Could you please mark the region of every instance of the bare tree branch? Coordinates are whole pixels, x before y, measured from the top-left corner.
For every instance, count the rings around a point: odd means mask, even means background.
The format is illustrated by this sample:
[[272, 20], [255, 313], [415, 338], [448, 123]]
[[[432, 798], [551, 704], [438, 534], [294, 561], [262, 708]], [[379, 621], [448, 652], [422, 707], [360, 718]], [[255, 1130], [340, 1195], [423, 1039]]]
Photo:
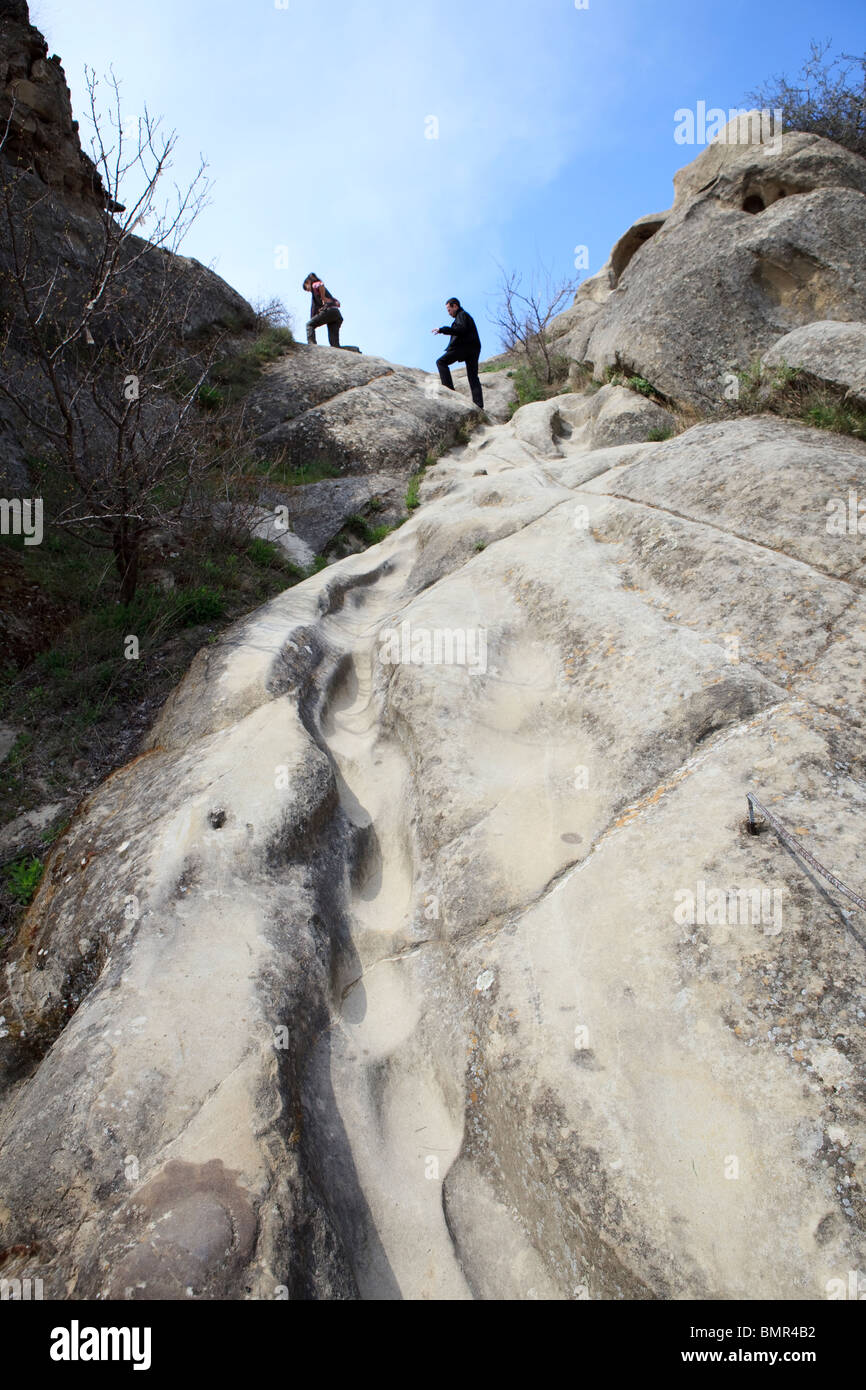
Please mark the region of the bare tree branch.
[[[87, 71], [94, 171], [105, 191], [105, 208], [94, 218], [85, 287], [75, 283], [62, 256], [37, 236], [37, 212], [44, 199], [35, 176], [0, 157], [0, 268], [14, 295], [2, 332], [4, 371], [0, 390], [61, 472], [69, 499], [61, 503], [56, 521], [97, 546], [113, 549], [122, 603], [129, 603], [135, 592], [142, 543], [147, 534], [183, 508], [212, 457], [211, 429], [196, 405], [219, 345], [219, 337], [199, 353], [192, 376], [179, 382], [177, 340], [204, 277], [174, 253], [204, 205], [207, 191], [204, 160], [188, 185], [157, 204], [176, 140], [174, 131], [165, 137], [147, 109], [128, 132], [124, 124], [118, 80], [110, 73], [108, 115], [99, 112], [99, 84], [93, 71]], [[154, 220], [147, 241], [133, 232], [152, 216]], [[0, 141], [1, 155], [12, 125], [14, 103]], [[42, 395], [34, 387], [34, 377], [45, 383]], [[133, 187], [126, 206], [123, 201], [127, 183]]]
[[499, 329], [501, 345], [506, 352], [517, 350], [524, 353], [533, 369], [549, 385], [554, 379], [554, 362], [546, 331], [551, 319], [559, 313], [574, 296], [578, 281], [572, 278], [555, 280], [549, 270], [542, 266], [537, 269], [528, 285], [524, 288], [522, 275], [518, 272], [509, 272], [497, 261], [500, 274], [496, 305], [489, 320]]

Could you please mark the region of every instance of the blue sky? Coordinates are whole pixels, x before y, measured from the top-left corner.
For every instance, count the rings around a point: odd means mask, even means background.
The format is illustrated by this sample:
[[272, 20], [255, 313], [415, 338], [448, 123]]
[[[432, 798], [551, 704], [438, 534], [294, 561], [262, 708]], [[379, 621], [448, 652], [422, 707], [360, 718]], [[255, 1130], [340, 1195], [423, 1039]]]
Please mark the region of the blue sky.
[[[772, 74], [798, 71], [811, 38], [831, 38], [837, 51], [862, 52], [866, 46], [866, 9], [861, 0], [698, 1], [592, 0], [582, 9], [572, 0], [150, 0], [143, 6], [108, 0], [32, 0], [31, 15], [63, 62], [84, 136], [84, 65], [117, 73], [129, 117], [146, 105], [179, 135], [173, 175], [181, 184], [192, 175], [200, 152], [208, 159], [212, 198], [182, 248], [212, 266], [253, 302], [279, 296], [292, 312], [302, 337], [308, 302], [299, 285], [309, 269], [320, 273], [344, 306], [343, 340], [395, 361], [431, 369], [442, 343], [429, 329], [446, 321], [444, 299], [457, 294], [477, 319], [486, 356], [500, 347], [490, 314], [501, 264], [528, 275], [541, 263], [558, 276], [594, 274], [614, 242], [636, 217], [671, 205], [673, 172], [701, 152], [674, 143], [674, 111], [701, 102], [727, 109], [741, 105], [744, 93]], [[589, 271], [574, 269], [576, 246], [588, 247]], [[277, 248], [287, 248], [288, 268], [278, 268]]]

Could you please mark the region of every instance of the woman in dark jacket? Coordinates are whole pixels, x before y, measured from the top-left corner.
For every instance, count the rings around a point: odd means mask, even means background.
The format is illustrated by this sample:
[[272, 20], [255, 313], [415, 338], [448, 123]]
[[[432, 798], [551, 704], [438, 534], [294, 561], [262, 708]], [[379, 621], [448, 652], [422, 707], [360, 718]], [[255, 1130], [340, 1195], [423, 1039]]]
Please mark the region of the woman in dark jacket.
[[316, 345], [316, 328], [327, 325], [330, 346], [340, 348], [339, 331], [343, 320], [340, 310], [340, 303], [329, 292], [324, 284], [315, 273], [310, 273], [303, 282], [303, 289], [311, 291], [311, 316], [306, 326], [308, 345]]

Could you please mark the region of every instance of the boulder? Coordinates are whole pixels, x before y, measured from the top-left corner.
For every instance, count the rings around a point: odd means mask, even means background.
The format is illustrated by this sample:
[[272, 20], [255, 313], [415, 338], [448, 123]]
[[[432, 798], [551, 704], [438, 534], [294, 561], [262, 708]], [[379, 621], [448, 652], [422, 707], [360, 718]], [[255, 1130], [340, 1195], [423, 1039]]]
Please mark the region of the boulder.
[[826, 320], [807, 324], [778, 339], [762, 358], [764, 367], [788, 366], [801, 369], [807, 377], [817, 382], [841, 389], [851, 398], [866, 404], [866, 323]]
[[662, 228], [668, 216], [668, 212], [654, 214], [649, 214], [639, 218], [617, 242], [612, 249], [610, 257], [610, 284], [613, 289], [639, 249]]
[[674, 175], [675, 210], [689, 205], [706, 193], [730, 206], [756, 214], [782, 198], [809, 192], [824, 187], [850, 188], [866, 194], [866, 162], [863, 157], [830, 140], [812, 133], [793, 131], [777, 132], [770, 128], [760, 112], [755, 111], [736, 118], [693, 160]]
[[587, 397], [578, 393], [557, 398], [561, 415], [572, 430], [570, 441], [573, 447], [580, 443], [591, 449], [598, 449], [647, 441], [652, 433], [673, 433], [677, 428], [675, 417], [655, 401], [629, 388], [611, 385], [606, 385]]
[[[511, 419], [512, 407], [517, 400], [517, 394], [513, 379], [513, 365], [499, 370], [491, 371], [481, 370], [480, 375], [484, 405], [484, 412], [490, 420], [501, 423]], [[452, 368], [452, 377], [456, 389], [465, 397], [472, 397], [464, 367]]]
[[676, 197], [672, 211], [642, 219], [617, 244], [610, 271], [614, 284], [602, 304], [568, 311], [568, 333], [557, 340], [574, 360], [588, 365], [598, 377], [609, 367], [644, 376], [666, 396], [711, 412], [723, 409], [730, 375], [745, 368], [781, 336], [811, 321], [866, 319], [866, 267], [849, 250], [866, 239], [866, 159], [816, 135], [793, 131], [763, 144], [759, 128], [729, 129], [675, 177]]
[[513, 418], [513, 427], [516, 438], [522, 443], [531, 447], [544, 456], [559, 457], [562, 451], [557, 440], [563, 435], [565, 427], [560, 411], [558, 398], [527, 403], [515, 412]]
[[316, 553], [312, 546], [292, 529], [287, 529], [276, 512], [257, 507], [253, 512], [251, 532], [252, 536], [266, 541], [279, 547], [293, 564], [306, 571], [314, 562]]
[[342, 353], [341, 349], [299, 347], [271, 365], [248, 399], [247, 418], [255, 433], [257, 450], [297, 461], [326, 460], [347, 473], [393, 472], [406, 477], [423, 464], [428, 454], [454, 442], [460, 430], [473, 426], [480, 418], [480, 412], [457, 391], [448, 391], [437, 379], [420, 370], [395, 366], [381, 358]]
[[599, 316], [601, 307], [608, 299], [615, 283], [615, 276], [610, 259], [599, 272], [581, 282], [576, 292], [573, 305], [551, 320], [546, 331], [554, 347], [555, 353], [577, 361], [582, 361], [592, 328]]
[[381, 510], [390, 513], [405, 500], [406, 480], [392, 474], [376, 473], [354, 477], [332, 478], [287, 489], [265, 487], [260, 494], [263, 502], [272, 506], [287, 505], [292, 533], [315, 555], [323, 552], [329, 543], [340, 531], [349, 517], [366, 513], [374, 500], [381, 505]]

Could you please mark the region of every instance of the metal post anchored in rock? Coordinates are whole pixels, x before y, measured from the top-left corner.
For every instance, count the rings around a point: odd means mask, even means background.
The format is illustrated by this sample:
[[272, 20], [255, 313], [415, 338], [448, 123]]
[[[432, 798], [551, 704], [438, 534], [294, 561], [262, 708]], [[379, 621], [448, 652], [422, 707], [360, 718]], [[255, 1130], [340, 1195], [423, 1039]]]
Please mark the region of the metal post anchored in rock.
[[749, 818], [749, 830], [752, 835], [758, 833], [754, 815], [755, 808], [773, 828], [781, 840], [798, 856], [811, 866], [819, 874], [860, 908], [866, 910], [866, 900], [854, 891], [849, 889], [832, 873], [828, 870], [788, 832], [775, 816], [763, 805], [753, 793], [746, 792]]

